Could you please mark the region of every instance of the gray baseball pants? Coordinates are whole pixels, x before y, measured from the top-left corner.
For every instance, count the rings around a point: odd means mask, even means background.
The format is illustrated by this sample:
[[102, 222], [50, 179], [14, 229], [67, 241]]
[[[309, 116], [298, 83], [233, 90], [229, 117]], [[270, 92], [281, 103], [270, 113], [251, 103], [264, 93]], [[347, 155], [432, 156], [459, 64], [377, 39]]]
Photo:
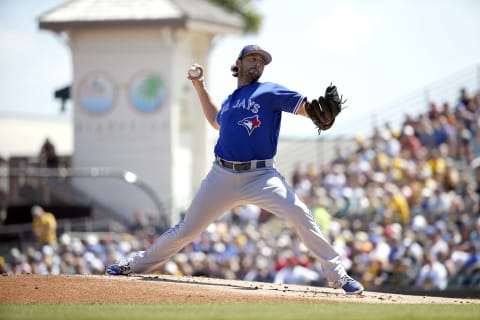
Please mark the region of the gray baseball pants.
[[151, 272], [165, 262], [201, 234], [207, 227], [211, 223], [221, 215], [234, 207], [245, 204], [254, 204], [288, 221], [293, 225], [304, 244], [320, 260], [327, 280], [332, 282], [347, 274], [338, 254], [323, 235], [307, 206], [301, 201], [279, 172], [274, 167], [270, 167], [238, 173], [222, 167], [215, 162], [192, 201], [183, 220], [160, 236], [146, 251], [137, 252], [130, 260], [130, 264], [134, 273], [144, 273]]

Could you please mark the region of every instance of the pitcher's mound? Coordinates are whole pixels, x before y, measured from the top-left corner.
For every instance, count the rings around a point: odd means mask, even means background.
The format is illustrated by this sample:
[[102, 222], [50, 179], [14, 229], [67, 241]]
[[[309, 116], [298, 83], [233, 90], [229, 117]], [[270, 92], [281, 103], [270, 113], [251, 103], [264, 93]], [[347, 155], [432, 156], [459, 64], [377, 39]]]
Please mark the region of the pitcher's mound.
[[37, 303], [142, 303], [146, 304], [169, 303], [214, 303], [245, 302], [336, 302], [416, 304], [420, 303], [437, 304], [457, 304], [480, 303], [478, 299], [467, 299], [404, 295], [372, 292], [367, 292], [359, 296], [346, 295], [341, 289], [335, 290], [330, 288], [266, 283], [194, 277], [182, 277], [163, 275], [107, 276], [99, 276], [65, 275], [53, 276], [31, 275], [0, 276], [0, 303], [32, 304]]

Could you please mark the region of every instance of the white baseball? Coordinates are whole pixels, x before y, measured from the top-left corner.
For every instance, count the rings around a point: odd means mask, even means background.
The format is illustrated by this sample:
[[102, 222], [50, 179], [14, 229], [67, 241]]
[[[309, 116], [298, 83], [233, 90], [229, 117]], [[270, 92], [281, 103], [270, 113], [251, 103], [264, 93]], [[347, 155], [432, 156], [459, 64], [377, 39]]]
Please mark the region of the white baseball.
[[190, 77], [196, 78], [200, 76], [201, 72], [200, 68], [196, 67], [197, 66], [193, 66], [189, 69], [188, 73]]

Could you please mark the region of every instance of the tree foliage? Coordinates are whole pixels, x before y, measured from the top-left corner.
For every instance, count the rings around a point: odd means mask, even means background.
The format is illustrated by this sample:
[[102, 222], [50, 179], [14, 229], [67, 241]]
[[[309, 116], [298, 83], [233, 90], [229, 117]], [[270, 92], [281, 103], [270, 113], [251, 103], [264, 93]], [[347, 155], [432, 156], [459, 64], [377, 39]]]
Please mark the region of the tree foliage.
[[249, 33], [257, 33], [259, 30], [261, 25], [262, 19], [261, 15], [257, 12], [252, 4], [253, 1], [249, 0], [207, 0], [211, 3], [223, 7], [229, 11], [240, 14], [243, 18], [245, 22], [244, 32]]

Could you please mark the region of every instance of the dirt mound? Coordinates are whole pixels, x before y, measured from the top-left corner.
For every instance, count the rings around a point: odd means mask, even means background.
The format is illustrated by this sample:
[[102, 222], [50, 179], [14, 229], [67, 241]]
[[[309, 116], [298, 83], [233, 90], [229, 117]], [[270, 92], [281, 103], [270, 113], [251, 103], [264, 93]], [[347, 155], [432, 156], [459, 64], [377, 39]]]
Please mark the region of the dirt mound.
[[19, 303], [23, 304], [44, 303], [141, 303], [149, 304], [164, 303], [214, 303], [247, 302], [333, 302], [416, 304], [420, 303], [437, 304], [457, 304], [480, 303], [478, 299], [467, 299], [404, 295], [372, 292], [366, 292], [360, 296], [352, 296], [344, 294], [342, 290], [335, 290], [329, 288], [228, 280], [194, 277], [178, 277], [163, 275], [140, 275], [124, 277], [100, 276], [70, 276], [66, 275], [52, 276], [29, 275], [0, 276], [0, 303]]

